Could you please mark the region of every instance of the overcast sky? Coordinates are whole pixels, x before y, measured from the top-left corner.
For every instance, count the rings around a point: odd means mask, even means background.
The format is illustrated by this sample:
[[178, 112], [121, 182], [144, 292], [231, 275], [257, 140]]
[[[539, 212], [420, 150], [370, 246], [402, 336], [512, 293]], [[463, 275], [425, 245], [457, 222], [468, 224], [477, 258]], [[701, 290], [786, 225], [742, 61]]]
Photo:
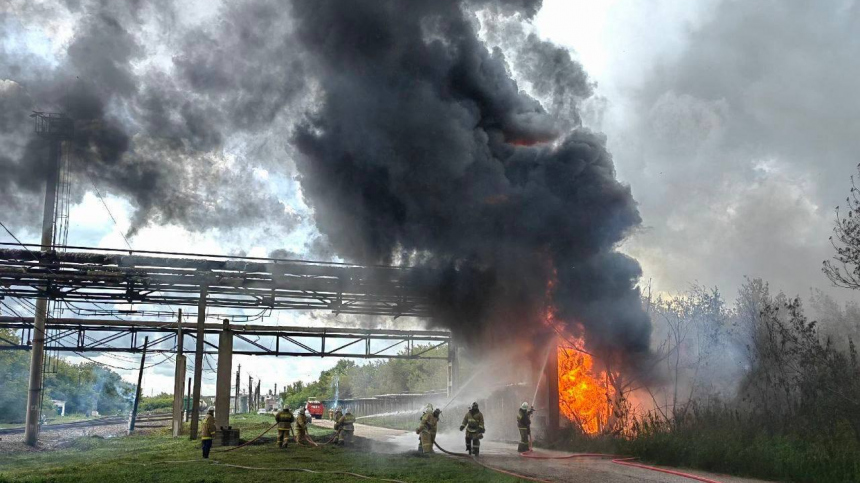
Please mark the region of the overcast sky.
[[[582, 108], [583, 124], [606, 134], [620, 180], [630, 185], [643, 217], [643, 227], [624, 244], [621, 250], [638, 259], [655, 290], [676, 292], [695, 282], [720, 288], [730, 300], [745, 277], [760, 277], [788, 293], [806, 295], [810, 288], [821, 288], [841, 300], [852, 300], [853, 293], [833, 288], [820, 271], [821, 263], [833, 253], [828, 241], [834, 218], [834, 209], [846, 196], [860, 156], [860, 98], [855, 91], [860, 72], [860, 37], [856, 33], [860, 12], [860, 3], [848, 1], [814, 2], [703, 0], [695, 2], [615, 0], [546, 0], [532, 24], [522, 27], [571, 50], [597, 86]], [[272, 162], [289, 158], [291, 151], [278, 145], [277, 119], [265, 132], [242, 133], [229, 140], [212, 166], [228, 180], [235, 174], [253, 178], [257, 190], [284, 206], [283, 232], [250, 225], [233, 230], [209, 229], [162, 216], [140, 226], [128, 240], [137, 249], [264, 255], [281, 248], [311, 257], [319, 256], [307, 243], [317, 235], [290, 163]], [[10, 11], [0, 5], [0, 53], [26, 53], [43, 64], [60, 63], [82, 20], [73, 14], [21, 15], [23, 2], [13, 2]], [[102, 187], [115, 223], [91, 188], [84, 186], [71, 213], [70, 244], [124, 248], [122, 235], [134, 222], [134, 205], [122, 195]], [[335, 360], [297, 360], [238, 357], [233, 361], [268, 384], [314, 379], [320, 370], [334, 365]], [[193, 2], [180, 11], [172, 29], [190, 28], [218, 13]], [[146, 371], [145, 392], [172, 391], [172, 364]], [[9, 98], [28, 73], [3, 72], [0, 62], [0, 98]], [[170, 54], [153, 47], [135, 68], [170, 63]], [[0, 220], [12, 224], [24, 241], [37, 242], [37, 234], [24, 222], [11, 223], [0, 209]], [[273, 324], [298, 325], [315, 322], [306, 315], [283, 312]], [[152, 45], [170, 41], [172, 32], [152, 32]], [[6, 133], [0, 133], [0, 140], [9, 150], [21, 148], [10, 141]], [[209, 374], [203, 392], [214, 392], [214, 374]], [[527, 90], [529, 76], [510, 66]], [[224, 196], [246, 196], [225, 190]], [[3, 232], [0, 241], [12, 241]]]

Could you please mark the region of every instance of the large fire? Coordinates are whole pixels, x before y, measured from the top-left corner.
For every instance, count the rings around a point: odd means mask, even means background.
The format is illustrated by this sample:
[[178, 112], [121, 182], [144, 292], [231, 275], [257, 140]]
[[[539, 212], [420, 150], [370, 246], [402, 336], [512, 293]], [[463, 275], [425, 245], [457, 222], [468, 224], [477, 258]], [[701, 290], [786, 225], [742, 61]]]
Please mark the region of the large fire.
[[[558, 369], [559, 405], [561, 413], [580, 428], [585, 434], [595, 434], [601, 432], [607, 424], [612, 413], [612, 399], [614, 390], [608, 380], [606, 372], [595, 373], [593, 368], [594, 362], [592, 356], [574, 347], [558, 346]], [[582, 347], [582, 340], [577, 346]]]

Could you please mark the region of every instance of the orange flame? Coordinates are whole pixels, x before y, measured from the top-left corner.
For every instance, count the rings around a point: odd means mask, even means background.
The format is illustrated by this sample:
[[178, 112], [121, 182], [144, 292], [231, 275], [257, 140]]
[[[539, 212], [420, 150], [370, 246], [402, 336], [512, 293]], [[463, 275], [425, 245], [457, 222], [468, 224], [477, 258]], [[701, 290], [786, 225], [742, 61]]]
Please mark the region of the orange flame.
[[[608, 382], [606, 371], [594, 374], [592, 356], [575, 348], [558, 346], [558, 354], [559, 406], [561, 413], [580, 428], [585, 434], [596, 434], [602, 431], [611, 416], [611, 401], [615, 391]], [[584, 345], [581, 338], [576, 345], [580, 347]]]

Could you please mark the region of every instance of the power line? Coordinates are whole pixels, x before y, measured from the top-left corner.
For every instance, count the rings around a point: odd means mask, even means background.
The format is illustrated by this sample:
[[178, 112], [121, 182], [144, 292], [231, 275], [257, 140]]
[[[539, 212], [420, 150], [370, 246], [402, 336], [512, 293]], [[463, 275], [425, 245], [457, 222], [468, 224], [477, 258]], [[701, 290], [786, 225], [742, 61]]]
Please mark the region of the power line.
[[120, 234], [125, 242], [129, 249], [129, 250], [133, 250], [132, 246], [127, 238], [120, 228], [114, 216], [110, 210], [99, 190], [92, 178], [87, 173], [87, 176], [97, 195], [97, 196], [106, 210]]
[[6, 226], [6, 225], [1, 222], [3, 221], [0, 221], [0, 226], [2, 226], [7, 233], [20, 245], [32, 256], [34, 260], [38, 260], [38, 259], [29, 249], [26, 244], [22, 243]]

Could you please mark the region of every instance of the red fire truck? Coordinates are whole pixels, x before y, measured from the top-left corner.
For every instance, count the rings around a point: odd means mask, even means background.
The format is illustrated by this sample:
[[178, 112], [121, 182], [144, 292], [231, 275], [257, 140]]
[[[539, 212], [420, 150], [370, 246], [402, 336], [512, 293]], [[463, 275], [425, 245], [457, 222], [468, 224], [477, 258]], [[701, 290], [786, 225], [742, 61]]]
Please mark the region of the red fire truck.
[[319, 401], [315, 398], [309, 398], [306, 405], [306, 409], [309, 414], [315, 419], [322, 419], [325, 409], [323, 403]]

